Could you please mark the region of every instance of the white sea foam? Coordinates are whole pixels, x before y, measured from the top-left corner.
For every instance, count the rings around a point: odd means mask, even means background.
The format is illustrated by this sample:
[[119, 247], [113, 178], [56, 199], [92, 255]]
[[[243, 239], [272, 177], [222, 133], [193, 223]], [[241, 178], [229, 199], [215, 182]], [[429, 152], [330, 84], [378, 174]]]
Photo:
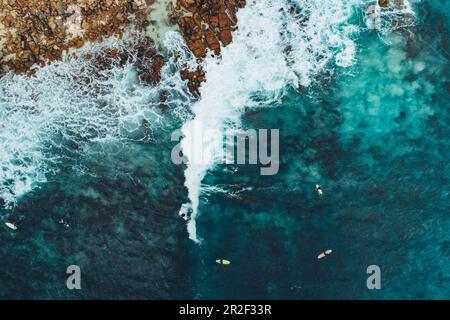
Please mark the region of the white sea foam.
[[308, 86], [316, 74], [329, 68], [332, 63], [344, 66], [350, 65], [354, 61], [355, 47], [351, 38], [358, 28], [349, 22], [356, 1], [328, 0], [324, 1], [282, 1], [262, 0], [249, 2], [246, 7], [238, 11], [238, 29], [234, 34], [232, 44], [222, 50], [222, 58], [218, 62], [212, 57], [207, 58], [204, 63], [207, 80], [200, 90], [202, 99], [193, 106], [194, 119], [185, 123], [182, 130], [187, 136], [182, 142], [182, 147], [186, 154], [192, 154], [199, 142], [192, 141], [190, 133], [200, 124], [209, 128], [216, 128], [216, 134], [203, 137], [203, 164], [197, 164], [192, 161], [188, 164], [185, 174], [186, 179], [185, 184], [188, 189], [191, 211], [188, 228], [190, 238], [198, 242], [195, 220], [198, 214], [199, 200], [201, 193], [201, 183], [207, 171], [213, 167], [222, 147], [222, 131], [228, 126], [239, 125], [240, 117], [246, 107], [261, 107], [278, 102], [283, 95], [285, 86]]
[[[151, 130], [162, 123], [162, 115], [158, 107], [160, 103], [159, 96], [162, 89], [169, 95], [168, 100], [174, 112], [184, 116], [189, 98], [184, 83], [181, 79], [173, 55], [170, 62], [162, 69], [163, 81], [158, 87], [141, 86], [137, 80], [133, 65], [133, 58], [123, 66], [115, 65], [110, 69], [100, 71], [87, 59], [83, 59], [83, 53], [97, 54], [106, 48], [125, 48], [134, 39], [122, 40], [112, 38], [102, 43], [89, 44], [76, 51], [78, 59], [70, 59], [67, 54], [62, 61], [37, 69], [35, 77], [9, 74], [0, 79], [0, 198], [8, 209], [13, 207], [19, 197], [39, 186], [59, 170], [60, 163], [69, 157], [79, 157], [86, 153], [92, 144], [109, 141], [140, 140], [151, 140]], [[182, 39], [172, 34], [168, 46], [169, 52], [181, 51]]]
[[201, 196], [205, 198], [206, 199], [213, 194], [223, 194], [225, 198], [226, 197], [232, 199], [239, 199], [241, 196], [241, 194], [250, 191], [254, 189], [251, 187], [243, 187], [240, 185], [202, 185], [201, 188]]
[[[349, 67], [355, 62], [356, 50], [355, 40], [361, 28], [354, 13], [362, 14], [370, 2], [363, 0], [325, 0], [317, 1], [295, 0], [260, 0], [248, 2], [245, 8], [238, 10], [238, 30], [233, 33], [233, 42], [223, 50], [220, 61], [211, 56], [204, 61], [203, 67], [206, 72], [207, 81], [200, 87], [201, 99], [192, 108], [194, 118], [186, 122], [182, 128], [185, 136], [181, 143], [185, 155], [191, 155], [203, 151], [203, 164], [198, 164], [194, 161], [189, 161], [185, 174], [185, 185], [188, 190], [189, 203], [183, 205], [180, 212], [185, 214], [189, 212], [187, 225], [189, 236], [192, 240], [199, 242], [195, 220], [199, 212], [199, 200], [202, 193], [202, 181], [206, 173], [214, 167], [222, 147], [223, 132], [230, 126], [239, 127], [240, 117], [245, 109], [273, 105], [280, 101], [287, 87], [309, 86], [322, 73], [331, 74], [336, 67]], [[203, 137], [203, 141], [193, 141], [193, 133], [198, 126], [214, 129], [216, 133]]]
[[[238, 31], [234, 32], [233, 43], [223, 50], [221, 61], [209, 56], [203, 64], [208, 79], [201, 89], [202, 98], [192, 108], [193, 118], [186, 107], [190, 98], [178, 71], [186, 66], [195, 69], [198, 64], [187, 48], [179, 33], [166, 30], [164, 45], [171, 58], [162, 70], [163, 82], [155, 88], [139, 86], [131, 62], [102, 72], [101, 77], [93, 77], [89, 71], [92, 66], [82, 58], [69, 60], [67, 56], [61, 61], [37, 70], [35, 77], [8, 74], [0, 80], [0, 198], [8, 208], [14, 206], [18, 198], [37, 187], [58, 171], [62, 159], [84, 155], [93, 142], [149, 139], [148, 135], [142, 134], [142, 124], [144, 120], [151, 128], [162, 124], [162, 117], [158, 110], [160, 90], [168, 94], [169, 109], [180, 118], [188, 119], [182, 129], [186, 133], [199, 124], [216, 129], [216, 134], [206, 137], [203, 147], [208, 162], [200, 165], [189, 164], [185, 173], [190, 202], [184, 205], [181, 211], [189, 213], [188, 230], [191, 239], [198, 240], [195, 223], [202, 191], [201, 182], [207, 171], [213, 167], [222, 147], [222, 131], [231, 126], [239, 128], [240, 117], [245, 108], [272, 105], [281, 100], [286, 87], [309, 86], [320, 72], [332, 72], [335, 66], [346, 67], [354, 63], [356, 50], [354, 39], [360, 29], [350, 21], [357, 7], [362, 12], [369, 2], [364, 0], [327, 0], [317, 1], [295, 0], [249, 0], [247, 6], [238, 12]], [[89, 44], [76, 51], [81, 58], [83, 52], [96, 53], [104, 48], [125, 46], [128, 39], [124, 41], [112, 38], [102, 43]], [[184, 150], [195, 148], [195, 142], [185, 138], [181, 143]], [[89, 79], [85, 86], [74, 80], [77, 76]]]

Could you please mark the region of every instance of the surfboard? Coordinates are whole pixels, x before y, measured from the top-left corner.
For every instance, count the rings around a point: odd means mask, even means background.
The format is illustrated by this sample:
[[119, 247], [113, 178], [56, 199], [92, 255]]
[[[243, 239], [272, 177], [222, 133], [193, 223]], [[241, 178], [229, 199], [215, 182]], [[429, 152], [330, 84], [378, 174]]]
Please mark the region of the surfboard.
[[329, 256], [332, 252], [332, 250], [330, 249], [327, 250], [319, 254], [317, 258], [320, 259], [318, 260], [325, 258], [323, 257]]
[[228, 265], [232, 263], [228, 260], [222, 259], [218, 259], [217, 258], [216, 263], [224, 265]]
[[5, 225], [9, 228], [13, 230], [17, 230], [17, 226], [12, 223], [8, 222], [6, 222]]

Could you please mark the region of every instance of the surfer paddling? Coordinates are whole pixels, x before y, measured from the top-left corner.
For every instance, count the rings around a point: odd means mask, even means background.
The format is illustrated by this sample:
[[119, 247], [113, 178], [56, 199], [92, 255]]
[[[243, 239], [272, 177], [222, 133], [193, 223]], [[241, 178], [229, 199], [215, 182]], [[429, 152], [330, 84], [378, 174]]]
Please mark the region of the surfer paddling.
[[317, 260], [320, 260], [326, 257], [327, 256], [331, 255], [332, 251], [333, 250], [329, 249], [319, 254], [317, 258], [319, 259]]
[[224, 259], [218, 259], [217, 258], [216, 263], [223, 265], [228, 265], [232, 263], [228, 260]]
[[318, 184], [316, 184], [315, 189], [316, 193], [320, 196], [324, 195], [323, 194], [323, 191], [320, 185]]

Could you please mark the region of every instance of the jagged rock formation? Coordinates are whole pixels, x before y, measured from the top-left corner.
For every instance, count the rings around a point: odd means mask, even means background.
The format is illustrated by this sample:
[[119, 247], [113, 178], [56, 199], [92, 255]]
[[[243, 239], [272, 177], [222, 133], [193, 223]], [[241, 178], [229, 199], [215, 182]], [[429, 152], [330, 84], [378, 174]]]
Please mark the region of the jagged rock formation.
[[[133, 34], [128, 36], [133, 39], [122, 45], [116, 48], [103, 48], [101, 51], [94, 54], [90, 53], [83, 53], [82, 58], [87, 62], [88, 70], [81, 70], [81, 74], [86, 72], [91, 75], [98, 78], [110, 73], [103, 71], [111, 70], [114, 66], [118, 67], [122, 67], [127, 63], [132, 63], [136, 70], [138, 76], [141, 83], [154, 86], [160, 82], [161, 78], [160, 71], [164, 63], [164, 59], [162, 55], [157, 52], [151, 39], [141, 34]], [[76, 53], [72, 53], [68, 59], [77, 59], [78, 57]], [[90, 79], [85, 79], [81, 77], [77, 80], [88, 81]]]
[[147, 17], [150, 11], [150, 5], [156, 0], [1, 0], [0, 5], [0, 32], [1, 64], [0, 75], [10, 70], [20, 73], [28, 72], [34, 64], [43, 65], [53, 60], [59, 60], [65, 50], [81, 47], [87, 41], [100, 41], [104, 38], [114, 35], [121, 36], [125, 28], [132, 23], [137, 29], [143, 28], [148, 24]]
[[237, 22], [236, 13], [238, 9], [245, 6], [245, 0], [179, 0], [175, 9], [176, 12], [182, 13], [177, 22], [186, 40], [188, 46], [196, 57], [205, 57], [207, 48], [211, 50], [218, 55], [220, 52], [220, 44], [225, 46], [231, 43], [232, 39], [232, 31], [235, 27]]
[[[237, 20], [236, 14], [239, 8], [245, 7], [245, 0], [178, 0], [175, 8], [172, 13], [172, 19], [176, 21], [183, 35], [188, 47], [197, 58], [201, 59], [205, 57], [208, 49], [212, 51], [215, 55], [220, 55], [220, 49], [221, 45], [226, 46], [232, 42], [232, 31], [236, 28]], [[194, 71], [182, 70], [182, 78], [188, 80], [188, 87], [193, 94], [200, 95], [198, 90], [205, 77], [204, 72], [200, 68]]]

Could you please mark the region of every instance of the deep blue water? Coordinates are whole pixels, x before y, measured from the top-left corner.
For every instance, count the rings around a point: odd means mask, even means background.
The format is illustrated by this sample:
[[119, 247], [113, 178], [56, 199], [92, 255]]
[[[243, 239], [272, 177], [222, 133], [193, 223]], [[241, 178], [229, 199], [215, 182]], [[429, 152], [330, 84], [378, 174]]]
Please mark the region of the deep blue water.
[[[205, 240], [201, 250], [192, 247], [191, 251], [207, 262], [211, 256], [224, 256], [235, 262], [232, 268], [223, 268], [208, 262], [204, 267], [199, 261], [194, 269], [197, 278], [196, 289], [198, 298], [235, 298], [368, 299], [372, 298], [397, 299], [449, 298], [450, 275], [449, 164], [449, 117], [448, 46], [447, 19], [427, 5], [423, 9], [423, 24], [415, 29], [417, 38], [407, 40], [397, 35], [382, 40], [368, 33], [360, 43], [359, 62], [346, 74], [302, 95], [292, 91], [284, 100], [282, 108], [248, 114], [245, 118], [249, 128], [281, 128], [281, 172], [273, 177], [259, 177], [254, 168], [244, 169], [231, 182], [237, 185], [252, 186], [252, 191], [243, 193], [238, 201], [217, 195], [209, 197], [201, 210], [206, 213], [199, 218], [199, 230]], [[382, 289], [371, 291], [366, 288], [366, 270], [369, 265], [381, 266]], [[209, 176], [206, 183], [218, 184], [227, 182], [228, 176], [221, 178], [220, 173]], [[327, 248], [333, 248], [333, 255], [319, 262], [315, 256]], [[314, 191], [315, 182], [323, 186], [325, 197], [318, 197]]]
[[[182, 298], [205, 299], [283, 298], [288, 299], [398, 299], [449, 298], [450, 276], [449, 127], [450, 119], [448, 101], [450, 95], [448, 31], [448, 4], [443, 1], [427, 1], [419, 11], [420, 23], [412, 29], [415, 36], [397, 33], [385, 38], [366, 32], [360, 36], [356, 65], [302, 92], [291, 90], [276, 108], [248, 112], [243, 118], [246, 128], [280, 128], [280, 172], [274, 176], [259, 176], [259, 167], [241, 166], [236, 174], [224, 173], [224, 166], [217, 166], [204, 180], [205, 185], [224, 185], [230, 191], [251, 187], [234, 199], [222, 193], [213, 193], [202, 198], [197, 227], [202, 241], [200, 245], [188, 240], [184, 223], [177, 215], [180, 204], [187, 200], [182, 167], [173, 166], [169, 160], [171, 147], [169, 132], [180, 125], [176, 121], [156, 132], [154, 143], [130, 143], [117, 153], [94, 155], [83, 160], [83, 165], [96, 173], [95, 177], [65, 170], [41, 188], [28, 195], [12, 210], [4, 210], [1, 215], [18, 224], [20, 232], [12, 232], [3, 227], [0, 233], [0, 298], [82, 298]], [[77, 263], [82, 269], [82, 291], [70, 291], [65, 288], [66, 266]], [[382, 290], [369, 291], [366, 286], [366, 267], [374, 264], [381, 267]], [[328, 247], [333, 249], [333, 255], [319, 262], [316, 256]], [[218, 266], [214, 260], [222, 257], [233, 261], [229, 267]], [[324, 196], [320, 197], [313, 191], [316, 183], [322, 184]], [[59, 219], [70, 224], [67, 229]]]

